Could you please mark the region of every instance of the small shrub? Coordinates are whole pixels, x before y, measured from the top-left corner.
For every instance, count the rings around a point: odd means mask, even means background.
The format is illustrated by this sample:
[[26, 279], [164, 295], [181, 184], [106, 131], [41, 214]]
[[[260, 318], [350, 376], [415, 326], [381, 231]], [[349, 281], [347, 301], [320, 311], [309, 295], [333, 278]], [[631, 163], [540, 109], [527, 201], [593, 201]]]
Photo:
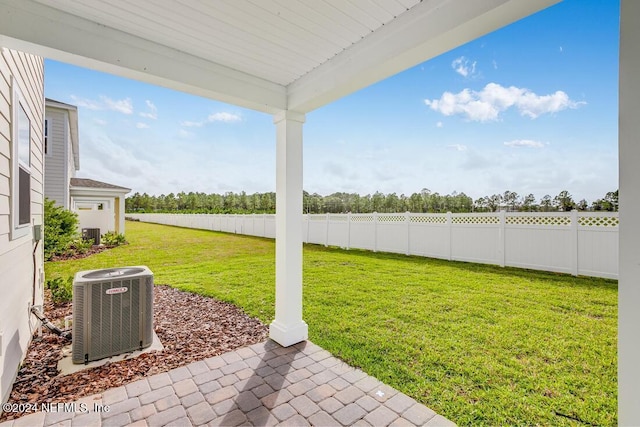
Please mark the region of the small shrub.
[[65, 254], [77, 236], [78, 222], [77, 214], [55, 205], [55, 201], [45, 199], [44, 212], [44, 251], [45, 259], [50, 260], [53, 256]]
[[101, 236], [101, 240], [104, 245], [109, 247], [118, 246], [126, 244], [125, 236], [122, 234], [118, 234], [114, 232], [107, 232]]
[[59, 277], [54, 279], [48, 280], [46, 284], [47, 288], [50, 289], [52, 297], [52, 302], [55, 304], [60, 304], [72, 301], [72, 288], [73, 278], [69, 277], [65, 280]]
[[84, 254], [88, 252], [88, 250], [92, 248], [94, 242], [90, 239], [76, 238], [71, 244], [69, 248], [71, 255], [76, 254]]

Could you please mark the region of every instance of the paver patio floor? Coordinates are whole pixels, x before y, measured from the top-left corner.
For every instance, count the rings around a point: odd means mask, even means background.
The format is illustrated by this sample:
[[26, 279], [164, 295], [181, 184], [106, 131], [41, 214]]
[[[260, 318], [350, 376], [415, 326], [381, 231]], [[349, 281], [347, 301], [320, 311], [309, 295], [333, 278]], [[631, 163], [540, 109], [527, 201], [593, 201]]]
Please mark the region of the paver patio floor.
[[52, 408], [0, 424], [0, 427], [35, 426], [177, 426], [224, 425], [349, 426], [400, 426], [409, 425], [450, 426], [455, 424], [414, 400], [359, 370], [349, 366], [309, 340], [290, 347], [282, 347], [272, 340], [263, 342], [142, 379], [60, 407], [56, 413]]

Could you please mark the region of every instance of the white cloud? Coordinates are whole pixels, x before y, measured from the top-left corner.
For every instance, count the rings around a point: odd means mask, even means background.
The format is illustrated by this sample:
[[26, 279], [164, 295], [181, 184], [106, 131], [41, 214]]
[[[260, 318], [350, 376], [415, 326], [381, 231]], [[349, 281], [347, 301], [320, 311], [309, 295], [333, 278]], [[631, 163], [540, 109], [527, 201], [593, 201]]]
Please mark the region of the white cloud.
[[179, 124], [184, 127], [201, 127], [208, 123], [219, 122], [230, 123], [243, 121], [240, 115], [226, 112], [219, 112], [217, 113], [213, 113], [208, 116], [206, 120], [202, 121], [183, 121]]
[[215, 122], [219, 121], [228, 123], [241, 121], [241, 117], [239, 115], [225, 112], [218, 112], [220, 113], [215, 113], [208, 116], [207, 121], [210, 122]]
[[452, 62], [451, 66], [456, 72], [464, 77], [468, 77], [474, 75], [477, 62], [476, 61], [470, 62], [466, 57], [462, 56], [457, 58]]
[[149, 128], [149, 125], [145, 123], [141, 122], [137, 122], [139, 123], [136, 123], [136, 128], [140, 129], [144, 129]]
[[149, 100], [145, 100], [146, 104], [149, 110], [149, 112], [141, 112], [138, 114], [142, 117], [143, 117], [155, 120], [157, 119], [157, 107]]
[[496, 70], [498, 69], [498, 65], [496, 60], [493, 60], [492, 63], [494, 69]]
[[133, 114], [133, 107], [132, 102], [130, 98], [126, 98], [121, 100], [113, 100], [105, 96], [100, 96], [101, 101], [103, 102], [107, 109], [119, 112], [125, 114]]
[[451, 148], [457, 151], [465, 151], [467, 150], [467, 146], [462, 144], [450, 144], [452, 145], [447, 145], [447, 147]]
[[70, 97], [73, 102], [76, 106], [86, 108], [92, 110], [99, 110], [103, 109], [100, 103], [97, 101], [81, 98], [75, 95], [71, 95]]
[[528, 89], [513, 86], [505, 87], [495, 83], [489, 83], [480, 92], [465, 89], [458, 93], [444, 92], [440, 99], [425, 100], [425, 104], [434, 110], [447, 116], [454, 115], [462, 115], [473, 121], [493, 121], [499, 118], [500, 113], [512, 107], [516, 108], [522, 116], [526, 116], [534, 119], [543, 114], [555, 113], [570, 108], [574, 109], [586, 103], [571, 100], [565, 92], [559, 91], [549, 95], [538, 95]]
[[186, 127], [202, 127], [204, 124], [204, 122], [203, 122], [184, 121], [180, 123], [181, 126]]
[[444, 125], [442, 121], [438, 121], [436, 124], [437, 129], [438, 128], [442, 128]]
[[532, 140], [514, 140], [505, 142], [504, 143], [505, 146], [514, 147], [521, 147], [538, 148], [542, 148], [546, 145], [545, 144], [541, 142]]
[[76, 106], [86, 108], [92, 110], [111, 110], [126, 114], [133, 114], [133, 107], [131, 99], [127, 98], [120, 100], [113, 100], [107, 96], [101, 95], [99, 101], [77, 97], [78, 96], [72, 95], [70, 97]]
[[105, 126], [107, 123], [107, 121], [102, 119], [96, 118], [95, 119], [94, 117], [93, 122], [101, 126]]

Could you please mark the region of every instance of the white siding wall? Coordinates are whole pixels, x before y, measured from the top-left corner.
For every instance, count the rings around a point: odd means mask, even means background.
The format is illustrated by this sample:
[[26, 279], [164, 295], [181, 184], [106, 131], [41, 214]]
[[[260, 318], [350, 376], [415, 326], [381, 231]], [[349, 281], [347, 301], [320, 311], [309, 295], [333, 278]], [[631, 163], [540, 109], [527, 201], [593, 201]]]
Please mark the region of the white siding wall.
[[49, 128], [48, 143], [52, 154], [46, 156], [45, 179], [45, 195], [48, 199], [55, 200], [57, 205], [69, 208], [68, 201], [69, 175], [65, 175], [65, 171], [68, 166], [68, 144], [67, 140], [68, 132], [68, 114], [65, 110], [48, 107], [46, 109], [46, 116], [49, 123]]
[[[10, 227], [11, 160], [12, 106], [10, 105], [12, 97], [12, 75], [21, 90], [31, 124], [31, 206], [32, 224], [43, 224], [43, 131], [44, 119], [43, 76], [43, 58], [14, 51], [0, 48], [0, 296], [0, 388], [0, 399], [3, 403], [7, 399], [19, 365], [25, 354], [35, 322], [29, 311], [32, 299], [34, 266], [33, 261], [34, 242], [32, 230], [25, 236], [11, 240]], [[36, 293], [35, 304], [42, 304], [43, 261], [42, 242], [39, 242], [36, 253]]]

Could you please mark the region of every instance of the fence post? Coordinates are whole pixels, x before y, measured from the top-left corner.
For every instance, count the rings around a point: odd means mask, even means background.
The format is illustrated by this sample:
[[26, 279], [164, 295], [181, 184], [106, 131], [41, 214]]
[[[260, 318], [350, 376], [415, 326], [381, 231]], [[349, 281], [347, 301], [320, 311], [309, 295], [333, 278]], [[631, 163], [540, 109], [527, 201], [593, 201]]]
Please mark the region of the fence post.
[[411, 251], [410, 247], [411, 241], [410, 236], [411, 238], [410, 221], [410, 214], [407, 210], [407, 212], [405, 212], [405, 220], [407, 231], [407, 244], [406, 255], [409, 256]]
[[328, 213], [326, 213], [326, 228], [325, 243], [324, 247], [328, 247], [329, 235], [329, 230], [330, 214]]
[[307, 215], [307, 221], [306, 238], [306, 243], [309, 243], [310, 225], [311, 221], [311, 215], [309, 212]]
[[347, 242], [346, 249], [349, 250], [350, 248], [350, 243], [351, 225], [351, 212], [348, 212], [347, 217], [347, 226], [348, 224], [347, 233]]
[[577, 276], [579, 272], [579, 263], [578, 259], [579, 255], [578, 238], [578, 211], [574, 209], [571, 212], [571, 239], [572, 253], [572, 258], [571, 275]]
[[374, 247], [373, 251], [376, 252], [377, 252], [377, 244], [378, 224], [378, 214], [377, 212], [373, 212], [374, 224]]
[[501, 267], [505, 267], [505, 237], [506, 213], [503, 209], [499, 213], [499, 223], [498, 240], [499, 238], [498, 245], [498, 263]]
[[447, 219], [446, 221], [448, 229], [448, 256], [447, 258], [450, 262], [452, 259], [452, 214], [451, 212], [447, 212]]

